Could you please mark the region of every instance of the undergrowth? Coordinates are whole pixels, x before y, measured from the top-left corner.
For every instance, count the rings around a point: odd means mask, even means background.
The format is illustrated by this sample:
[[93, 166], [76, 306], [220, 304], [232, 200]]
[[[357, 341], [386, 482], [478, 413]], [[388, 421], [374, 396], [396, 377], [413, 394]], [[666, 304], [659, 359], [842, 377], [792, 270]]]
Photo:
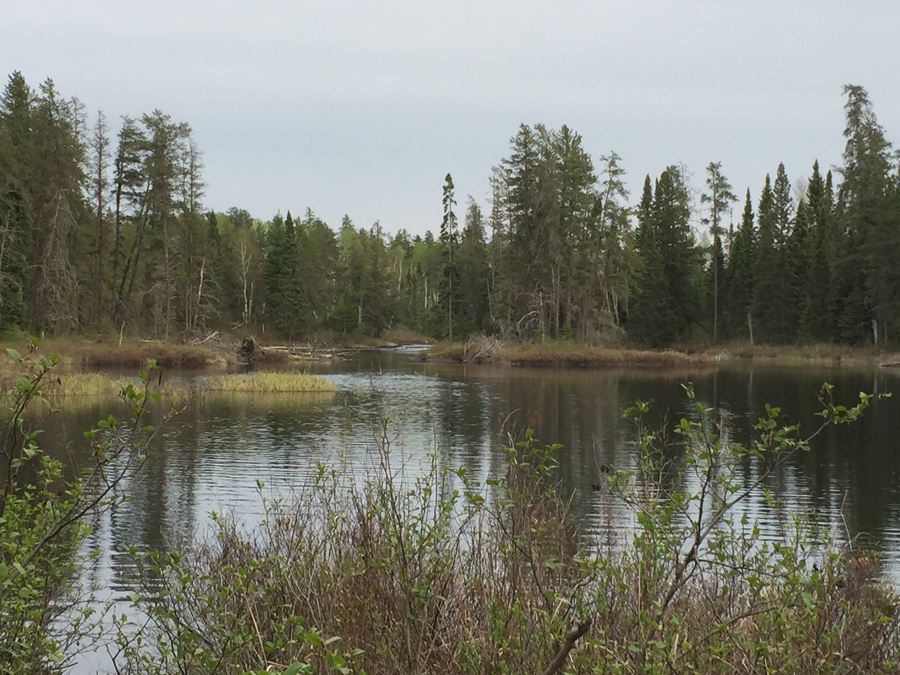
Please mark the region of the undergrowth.
[[[755, 441], [745, 449], [723, 440], [714, 412], [696, 401], [687, 387], [695, 415], [679, 422], [672, 436], [642, 427], [647, 406], [639, 402], [627, 412], [637, 425], [637, 469], [630, 471], [610, 469], [604, 495], [630, 509], [637, 523], [621, 543], [589, 553], [555, 487], [555, 446], [540, 447], [529, 432], [508, 444], [506, 473], [479, 486], [466, 472], [433, 465], [423, 477], [409, 478], [395, 466], [386, 422], [382, 431], [378, 464], [362, 485], [321, 463], [307, 487], [286, 498], [268, 497], [260, 485], [266, 513], [258, 527], [247, 531], [226, 515], [214, 514], [215, 535], [188, 550], [143, 558], [131, 551], [144, 579], [144, 593], [133, 597], [132, 619], [120, 618], [119, 662], [122, 672], [149, 673], [468, 673], [811, 673], [898, 672], [897, 596], [888, 586], [860, 570], [859, 558], [848, 558], [834, 537], [826, 537], [801, 518], [785, 525], [779, 540], [763, 539], [759, 528], [736, 508], [753, 494], [765, 491], [766, 478], [793, 454], [807, 451], [810, 437], [801, 438], [797, 427], [781, 424], [780, 411], [771, 407], [757, 425]], [[822, 392], [822, 427], [854, 421], [870, 402], [866, 396], [853, 408], [833, 404], [827, 385]]]

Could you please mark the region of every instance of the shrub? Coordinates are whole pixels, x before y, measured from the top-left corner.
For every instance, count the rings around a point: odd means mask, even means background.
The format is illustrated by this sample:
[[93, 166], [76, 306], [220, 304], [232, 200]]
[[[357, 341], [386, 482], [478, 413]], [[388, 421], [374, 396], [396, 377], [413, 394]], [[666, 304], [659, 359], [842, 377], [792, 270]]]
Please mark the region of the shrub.
[[[70, 482], [63, 481], [61, 464], [44, 454], [38, 444], [40, 428], [29, 423], [36, 402], [47, 415], [58, 409], [43, 393], [58, 360], [57, 356], [20, 355], [15, 349], [7, 350], [20, 374], [13, 388], [2, 393], [2, 436], [0, 440], [0, 629], [0, 661], [6, 673], [38, 673], [59, 671], [97, 627], [92, 605], [70, 583], [78, 564], [76, 552], [89, 527], [85, 519], [123, 498], [116, 490], [124, 478], [138, 469], [143, 461], [142, 449], [153, 429], [140, 424], [147, 402], [157, 396], [149, 392], [149, 374], [142, 373], [143, 389], [130, 385], [121, 392], [133, 415], [130, 425], [109, 417], [84, 434], [93, 440], [93, 460], [80, 477]], [[32, 338], [30, 352], [38, 343]]]
[[[853, 570], [833, 540], [823, 542], [816, 529], [800, 518], [785, 524], [780, 541], [766, 541], [748, 517], [736, 515], [736, 506], [765, 487], [766, 478], [789, 457], [808, 448], [797, 427], [780, 425], [780, 411], [771, 407], [756, 428], [756, 439], [746, 448], [725, 441], [713, 411], [696, 402], [688, 386], [695, 416], [680, 421], [672, 438], [641, 426], [648, 406], [640, 402], [626, 413], [638, 424], [636, 470], [610, 470], [606, 496], [631, 508], [637, 523], [622, 542], [590, 556], [553, 484], [557, 446], [538, 447], [530, 431], [508, 444], [506, 473], [479, 486], [463, 470], [451, 471], [433, 461], [426, 475], [411, 480], [394, 465], [387, 421], [380, 436], [378, 461], [362, 484], [319, 463], [307, 487], [286, 498], [263, 497], [266, 515], [256, 531], [246, 531], [226, 516], [214, 515], [216, 535], [186, 551], [136, 559], [145, 581], [144, 593], [133, 598], [137, 614], [120, 624], [123, 666], [134, 672], [242, 673], [247, 672], [486, 673], [555, 672], [614, 673], [896, 672], [898, 660], [897, 597], [887, 586]], [[867, 407], [868, 396], [852, 409], [832, 404], [827, 385], [821, 393], [823, 426], [851, 422]], [[741, 479], [735, 468], [755, 465], [753, 479]], [[147, 620], [152, 631], [138, 631]]]

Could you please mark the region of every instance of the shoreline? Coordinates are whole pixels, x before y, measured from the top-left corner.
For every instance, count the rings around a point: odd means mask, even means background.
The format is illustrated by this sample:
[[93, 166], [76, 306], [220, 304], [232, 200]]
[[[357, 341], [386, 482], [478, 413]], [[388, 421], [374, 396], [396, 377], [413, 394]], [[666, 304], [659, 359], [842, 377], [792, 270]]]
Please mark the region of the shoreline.
[[712, 369], [727, 365], [748, 364], [778, 367], [871, 367], [900, 368], [900, 351], [832, 345], [828, 344], [803, 346], [729, 345], [713, 348], [674, 347], [662, 350], [645, 349], [623, 346], [592, 346], [553, 342], [518, 344], [506, 344], [495, 340], [481, 338], [462, 343], [439, 342], [421, 354], [422, 360], [433, 362], [500, 364], [523, 367], [560, 367], [582, 369], [632, 368], [636, 369], [707, 368]]

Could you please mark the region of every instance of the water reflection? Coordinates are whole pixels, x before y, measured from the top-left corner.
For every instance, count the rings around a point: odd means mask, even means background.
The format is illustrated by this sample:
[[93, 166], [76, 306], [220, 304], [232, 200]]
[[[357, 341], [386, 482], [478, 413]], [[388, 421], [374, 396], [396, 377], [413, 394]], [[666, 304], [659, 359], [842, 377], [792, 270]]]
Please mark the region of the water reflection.
[[[432, 453], [444, 465], [463, 468], [480, 480], [503, 472], [502, 443], [531, 422], [541, 443], [559, 443], [559, 481], [584, 531], [605, 535], [623, 514], [605, 507], [593, 484], [603, 483], [603, 466], [633, 467], [635, 430], [621, 415], [637, 399], [652, 402], [651, 425], [670, 425], [691, 412], [681, 384], [692, 381], [698, 400], [718, 410], [733, 438], [743, 443], [767, 402], [780, 407], [807, 432], [816, 427], [817, 392], [823, 381], [833, 382], [838, 401], [852, 404], [859, 392], [898, 389], [898, 374], [887, 370], [745, 369], [691, 372], [577, 371], [421, 363], [407, 354], [364, 353], [349, 361], [314, 365], [313, 370], [334, 380], [337, 392], [321, 395], [214, 395], [193, 402], [165, 428], [166, 438], [159, 437], [143, 470], [126, 489], [134, 497], [104, 516], [86, 544], [99, 554], [85, 574], [114, 596], [129, 592], [135, 575], [125, 551], [131, 544], [141, 549], [165, 549], [186, 543], [209, 527], [209, 511], [231, 511], [250, 527], [262, 515], [257, 480], [276, 492], [306, 485], [319, 460], [332, 464], [363, 477], [377, 457], [378, 439], [385, 430], [393, 442], [394, 462], [413, 474], [426, 468]], [[776, 533], [787, 515], [807, 510], [828, 527], [845, 523], [852, 533], [866, 533], [870, 544], [882, 549], [889, 564], [900, 557], [900, 402], [900, 398], [877, 402], [859, 423], [828, 431], [815, 440], [812, 451], [792, 458], [766, 484], [786, 505], [773, 507], [756, 498], [742, 507], [769, 532]], [[87, 461], [88, 445], [80, 433], [108, 412], [99, 404], [50, 420], [46, 436], [55, 453], [73, 464]], [[755, 467], [742, 467], [740, 478], [747, 486], [757, 479]]]

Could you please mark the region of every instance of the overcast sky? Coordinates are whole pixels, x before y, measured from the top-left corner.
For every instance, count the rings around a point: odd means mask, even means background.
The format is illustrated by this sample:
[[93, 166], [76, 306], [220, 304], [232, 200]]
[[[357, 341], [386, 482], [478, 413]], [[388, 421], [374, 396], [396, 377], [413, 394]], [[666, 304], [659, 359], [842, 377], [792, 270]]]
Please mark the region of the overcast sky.
[[520, 0], [504, 2], [287, 0], [193, 0], [4, 0], [0, 61], [7, 75], [19, 69], [33, 88], [50, 76], [62, 95], [79, 97], [93, 117], [101, 108], [117, 132], [122, 115], [138, 116], [157, 108], [192, 127], [205, 161], [206, 207], [222, 212], [235, 205], [266, 221], [279, 211], [301, 213], [308, 207], [336, 228], [346, 212], [359, 227], [378, 221], [391, 233], [403, 227], [415, 234], [440, 226], [443, 177], [452, 173], [461, 210], [470, 194], [486, 208], [491, 167], [509, 154], [509, 141], [521, 123], [573, 127], [596, 162], [612, 149], [621, 156], [635, 203], [645, 175], [657, 176], [669, 164], [686, 163], [700, 189], [708, 162], [719, 161], [741, 199], [749, 186], [755, 205], [764, 177], [784, 161], [791, 182], [808, 175], [816, 158], [824, 168], [839, 164], [843, 145], [843, 84], [864, 85], [890, 140], [900, 139], [899, 48], [900, 6], [897, 2], [757, 0], [682, 1]]

